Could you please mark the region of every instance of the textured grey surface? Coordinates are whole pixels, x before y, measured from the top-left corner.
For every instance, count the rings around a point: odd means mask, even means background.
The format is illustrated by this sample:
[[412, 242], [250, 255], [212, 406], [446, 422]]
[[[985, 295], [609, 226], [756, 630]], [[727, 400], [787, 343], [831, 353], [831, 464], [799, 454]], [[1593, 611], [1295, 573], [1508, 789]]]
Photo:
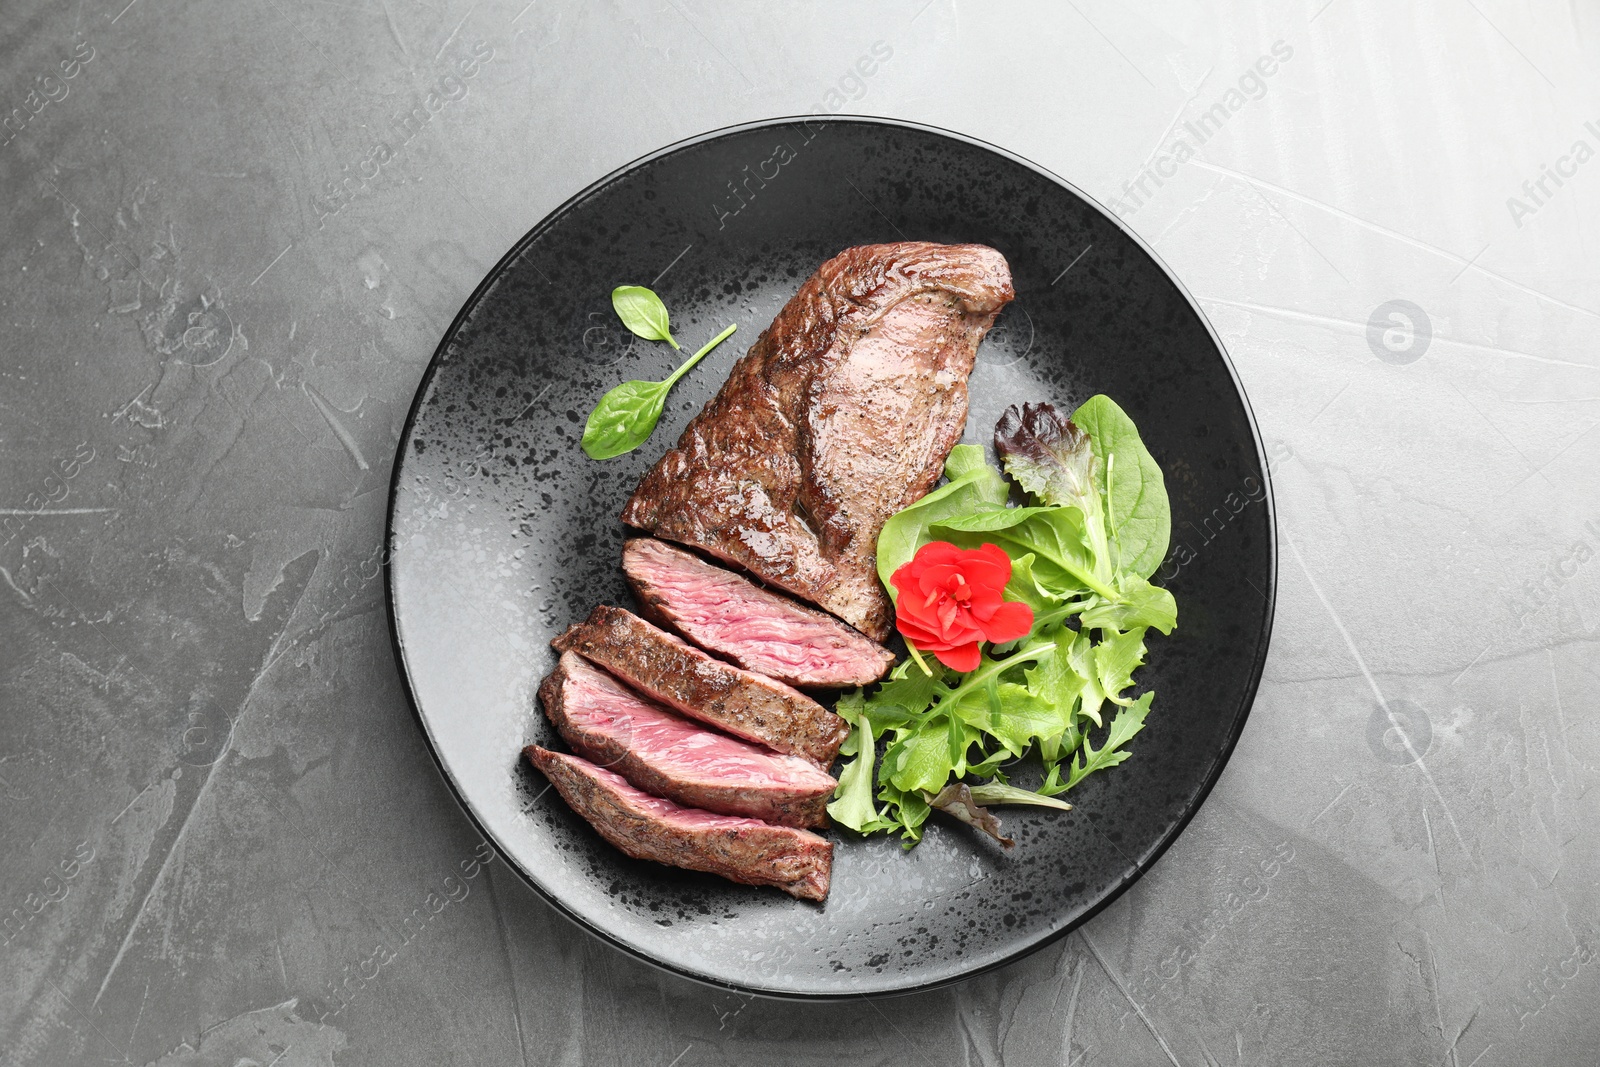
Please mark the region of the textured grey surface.
[[[963, 1064], [1594, 1063], [1600, 1054], [1594, 631], [1600, 624], [1600, 367], [1594, 231], [1600, 184], [1596, 17], [1576, 6], [1479, 0], [1417, 11], [1367, 0], [1274, 4], [1041, 4], [998, 11], [921, 0], [841, 14], [714, 5], [265, 0], [255, 4], [10, 2], [0, 49], [4, 215], [0, 421], [0, 1054], [16, 1064], [865, 1063]], [[405, 710], [379, 594], [384, 488], [400, 421], [436, 340], [479, 277], [524, 230], [577, 189], [647, 150], [714, 126], [816, 108], [892, 115], [959, 129], [1033, 158], [1120, 209], [1196, 294], [1226, 341], [1274, 454], [1283, 564], [1274, 647], [1253, 717], [1217, 792], [1153, 873], [1080, 932], [1019, 964], [949, 990], [895, 1001], [806, 1007], [715, 992], [648, 969], [568, 925], [478, 847]], [[1396, 299], [1422, 309], [1425, 332], [1382, 318]], [[853, 67], [880, 40], [893, 56], [868, 78]], [[1246, 75], [1281, 40], [1292, 55]]]

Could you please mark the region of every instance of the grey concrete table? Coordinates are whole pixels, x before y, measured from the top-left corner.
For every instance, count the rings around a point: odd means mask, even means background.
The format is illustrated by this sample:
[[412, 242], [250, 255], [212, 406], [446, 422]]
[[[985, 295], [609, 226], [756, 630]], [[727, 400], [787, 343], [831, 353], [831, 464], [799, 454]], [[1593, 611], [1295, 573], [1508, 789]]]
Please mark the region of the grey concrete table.
[[[1414, 7], [1364, 0], [979, 6], [920, 0], [861, 9], [559, 0], [277, 0], [227, 5], [186, 0], [10, 0], [0, 22], [3, 356], [0, 363], [0, 1051], [6, 1064], [971, 1064], [1571, 1064], [1600, 1062], [1596, 627], [1600, 625], [1600, 291], [1600, 117], [1594, 8], [1484, 0]], [[808, 1006], [752, 1000], [661, 974], [571, 927], [487, 852], [439, 778], [403, 700], [382, 605], [379, 566], [385, 491], [400, 422], [438, 337], [476, 282], [516, 237], [574, 191], [642, 153], [707, 128], [810, 110], [892, 115], [962, 130], [1033, 158], [1113, 205], [1195, 292], [1229, 346], [1273, 454], [1282, 566], [1275, 642], [1252, 720], [1215, 794], [1153, 872], [1084, 929], [1021, 963], [951, 989], [895, 1001]], [[1196, 554], [1227, 528], [1175, 533]], [[863, 77], [856, 62], [879, 44], [891, 57]]]

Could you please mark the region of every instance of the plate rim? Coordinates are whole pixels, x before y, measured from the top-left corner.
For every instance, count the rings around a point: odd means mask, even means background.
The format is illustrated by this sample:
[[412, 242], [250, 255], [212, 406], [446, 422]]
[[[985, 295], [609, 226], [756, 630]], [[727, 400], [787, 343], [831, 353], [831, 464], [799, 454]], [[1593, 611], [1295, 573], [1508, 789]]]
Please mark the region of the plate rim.
[[[515, 241], [475, 286], [445, 330], [418, 383], [396, 445], [386, 503], [383, 543], [384, 600], [391, 644], [408, 707], [422, 734], [435, 767], [462, 811], [499, 859], [562, 917], [590, 935], [655, 968], [713, 988], [780, 1001], [810, 1003], [907, 996], [948, 987], [1010, 965], [1045, 948], [1086, 925], [1154, 867], [1204, 806], [1232, 755], [1253, 710], [1270, 647], [1275, 622], [1278, 575], [1278, 529], [1270, 466], [1253, 408], [1225, 344], [1187, 286], [1147, 242], [1103, 203], [1056, 173], [1012, 151], [976, 137], [934, 125], [891, 117], [845, 114], [785, 116], [730, 124], [675, 141], [615, 168], [562, 201]], [[1028, 169], [1066, 189], [1100, 213], [1151, 258], [1191, 308], [1214, 345], [1241, 404], [1262, 477], [1268, 534], [1266, 605], [1236, 723], [1211, 762], [1199, 787], [1174, 823], [1110, 890], [1073, 920], [993, 961], [943, 977], [871, 991], [821, 992], [748, 985], [656, 957], [587, 920], [539, 884], [487, 827], [445, 764], [437, 740], [419, 704], [397, 618], [393, 569], [396, 511], [403, 463], [418, 413], [454, 336], [503, 272], [565, 214], [593, 194], [647, 163], [715, 139], [767, 128], [817, 123], [875, 125], [932, 134], [982, 149]]]

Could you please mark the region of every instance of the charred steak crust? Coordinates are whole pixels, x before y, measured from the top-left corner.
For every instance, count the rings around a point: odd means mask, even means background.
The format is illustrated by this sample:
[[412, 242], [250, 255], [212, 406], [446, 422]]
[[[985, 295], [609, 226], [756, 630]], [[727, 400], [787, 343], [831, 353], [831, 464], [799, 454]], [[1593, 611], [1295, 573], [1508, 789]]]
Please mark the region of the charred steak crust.
[[1013, 293], [1008, 265], [998, 251], [985, 246], [908, 242], [849, 248], [824, 264], [809, 278], [735, 367], [719, 392], [639, 485], [621, 515], [625, 524], [704, 550], [836, 614], [877, 641], [889, 634], [892, 606], [875, 573], [875, 541], [885, 519], [929, 491], [964, 429], [967, 411], [966, 383], [978, 344]]
[[785, 826], [810, 827], [827, 825], [825, 807], [837, 782], [806, 759], [777, 753], [704, 728], [637, 694], [572, 652], [566, 652], [538, 692], [546, 715], [575, 752], [598, 765], [618, 772], [637, 788], [679, 804], [723, 814], [743, 816]]
[[792, 685], [827, 688], [864, 685], [880, 679], [895, 660], [888, 650], [832, 616], [757, 585], [742, 576], [708, 562], [690, 552], [654, 538], [635, 537], [624, 545], [623, 568], [647, 618], [682, 635], [693, 643], [744, 668]]
[[850, 728], [844, 720], [793, 688], [718, 660], [622, 609], [600, 604], [583, 623], [575, 624], [550, 643], [559, 651], [573, 651], [618, 676], [637, 689], [685, 715], [780, 752], [803, 757], [825, 769], [833, 761]]
[[744, 884], [774, 886], [800, 899], [822, 901], [827, 895], [831, 870], [832, 844], [808, 830], [769, 825], [758, 820], [724, 815], [683, 807], [640, 791], [621, 776], [577, 757], [529, 745], [524, 751], [530, 762], [548, 778], [570, 807], [610, 843], [631, 857], [719, 875]]

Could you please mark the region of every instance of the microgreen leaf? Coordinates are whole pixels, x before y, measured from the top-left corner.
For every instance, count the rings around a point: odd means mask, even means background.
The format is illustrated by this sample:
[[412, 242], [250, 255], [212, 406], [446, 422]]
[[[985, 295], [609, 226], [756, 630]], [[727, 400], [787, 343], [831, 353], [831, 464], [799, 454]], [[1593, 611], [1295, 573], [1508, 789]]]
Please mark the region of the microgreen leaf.
[[648, 340], [667, 341], [675, 349], [681, 348], [670, 332], [669, 314], [663, 302], [652, 290], [641, 286], [619, 286], [612, 291], [612, 302], [614, 310], [625, 326], [635, 335]]
[[733, 323], [695, 353], [663, 381], [627, 381], [611, 389], [594, 408], [586, 423], [582, 439], [583, 451], [593, 459], [602, 460], [616, 457], [636, 449], [647, 440], [659, 420], [668, 394], [673, 385], [701, 359], [737, 329]]
[[1057, 412], [1052, 404], [1028, 404], [1010, 406], [1003, 414], [995, 429], [994, 446], [1007, 471], [1026, 490], [1047, 504], [1077, 506], [1089, 514], [1097, 494], [1094, 479], [1095, 456], [1089, 435]]

